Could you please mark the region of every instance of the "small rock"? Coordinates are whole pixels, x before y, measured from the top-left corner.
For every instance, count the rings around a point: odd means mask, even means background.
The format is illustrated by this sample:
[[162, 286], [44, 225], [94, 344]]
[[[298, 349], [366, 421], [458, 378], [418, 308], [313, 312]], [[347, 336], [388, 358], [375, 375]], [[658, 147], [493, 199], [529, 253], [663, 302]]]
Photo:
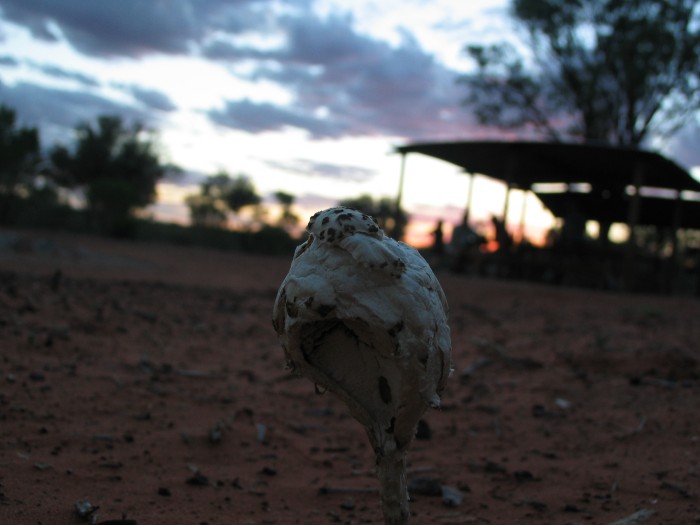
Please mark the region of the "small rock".
[[558, 407], [563, 410], [567, 410], [571, 408], [573, 406], [572, 402], [566, 399], [562, 398], [556, 398], [554, 402], [557, 406]]
[[97, 520], [97, 516], [96, 512], [99, 508], [87, 500], [80, 500], [75, 502], [74, 507], [76, 514], [81, 518], [90, 522], [91, 523], [95, 523]]
[[222, 424], [218, 423], [209, 431], [209, 441], [213, 444], [217, 444], [221, 442], [223, 435], [223, 429]]
[[195, 486], [208, 486], [209, 482], [208, 478], [198, 471], [196, 471], [191, 477], [186, 480], [187, 484]]
[[459, 506], [462, 502], [464, 498], [463, 494], [457, 489], [453, 487], [443, 485], [441, 486], [442, 496], [442, 501], [443, 505], [453, 508]]
[[526, 470], [521, 470], [513, 472], [513, 474], [517, 482], [531, 481], [535, 480], [535, 478], [531, 472]]
[[473, 363], [464, 368], [461, 373], [461, 382], [465, 383], [480, 369], [493, 364], [493, 360], [486, 358], [482, 358], [477, 360]]
[[266, 425], [261, 423], [257, 423], [256, 425], [257, 441], [260, 443], [265, 443], [267, 429]]
[[642, 509], [628, 516], [611, 523], [608, 525], [637, 525], [645, 521], [652, 516], [654, 512], [646, 509]]
[[277, 473], [276, 469], [269, 467], [265, 466], [260, 472], [261, 473], [264, 475], [269, 476], [275, 476]]

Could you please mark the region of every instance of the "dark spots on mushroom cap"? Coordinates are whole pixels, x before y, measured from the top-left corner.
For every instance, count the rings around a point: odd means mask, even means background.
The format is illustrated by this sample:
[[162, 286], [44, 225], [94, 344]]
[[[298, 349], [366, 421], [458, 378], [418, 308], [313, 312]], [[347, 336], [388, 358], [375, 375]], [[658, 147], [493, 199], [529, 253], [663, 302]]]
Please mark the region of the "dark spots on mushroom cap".
[[417, 356], [418, 360], [423, 366], [427, 366], [429, 356], [428, 352], [424, 349], [417, 351]]
[[286, 302], [285, 304], [285, 308], [287, 315], [291, 318], [296, 318], [298, 315], [298, 307], [292, 302]]
[[307, 230], [310, 230], [313, 226], [317, 218], [322, 212], [320, 211], [311, 216], [309, 221], [307, 225]]
[[331, 208], [318, 212], [312, 216], [307, 227], [309, 233], [313, 232], [317, 236], [318, 240], [335, 244], [343, 239], [358, 233], [368, 234], [374, 237], [381, 237], [381, 230], [374, 218], [370, 216], [352, 208], [339, 206], [339, 207]]
[[387, 404], [391, 403], [392, 399], [392, 394], [390, 386], [387, 379], [383, 376], [379, 376], [378, 382], [379, 392], [381, 398], [384, 403]]
[[321, 304], [316, 310], [319, 315], [321, 315], [321, 317], [325, 317], [335, 309], [335, 305]]
[[402, 320], [400, 321], [390, 328], [388, 332], [390, 336], [394, 336], [404, 329], [404, 321]]

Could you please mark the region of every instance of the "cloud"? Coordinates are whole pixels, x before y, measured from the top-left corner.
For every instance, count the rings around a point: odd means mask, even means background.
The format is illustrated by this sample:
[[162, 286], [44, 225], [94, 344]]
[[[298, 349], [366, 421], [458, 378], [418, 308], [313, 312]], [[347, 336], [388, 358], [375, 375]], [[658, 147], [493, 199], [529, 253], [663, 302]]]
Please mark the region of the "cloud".
[[47, 75], [58, 79], [74, 81], [86, 87], [96, 87], [100, 85], [96, 79], [92, 77], [79, 72], [68, 70], [52, 64], [41, 64], [31, 61], [26, 61], [27, 65]]
[[311, 193], [306, 193], [296, 197], [295, 202], [296, 205], [302, 208], [312, 210], [307, 217], [302, 218], [302, 222], [306, 220], [317, 210], [321, 210], [338, 205], [338, 200], [322, 195]]
[[700, 121], [693, 120], [682, 129], [668, 141], [668, 145], [666, 149], [670, 158], [685, 168], [689, 170], [694, 167], [700, 166], [700, 150], [697, 148], [700, 143]]
[[227, 101], [224, 108], [212, 110], [206, 113], [212, 121], [220, 125], [253, 133], [259, 133], [269, 131], [278, 131], [288, 127], [300, 128], [308, 131], [315, 137], [331, 137], [340, 135], [339, 126], [295, 109], [269, 103], [259, 103], [245, 99], [240, 101]]
[[15, 58], [7, 55], [3, 56], [0, 56], [0, 66], [11, 67], [16, 67], [20, 64], [19, 63]]
[[[109, 58], [124, 56], [138, 58], [151, 54], [178, 54], [197, 55], [229, 67], [232, 75], [253, 82], [278, 84], [291, 95], [292, 103], [288, 105], [236, 97], [206, 112], [211, 121], [219, 125], [253, 133], [282, 130], [288, 127], [303, 129], [314, 139], [366, 136], [387, 136], [404, 140], [445, 139], [464, 136], [467, 114], [459, 105], [462, 94], [455, 82], [456, 72], [446, 67], [420, 46], [410, 32], [404, 30], [399, 44], [395, 45], [359, 31], [352, 16], [345, 14], [318, 15], [313, 11], [311, 0], [199, 0], [95, 2], [80, 0], [4, 0], [2, 17], [29, 28], [37, 39], [64, 39], [83, 54]], [[126, 90], [148, 108], [169, 112], [177, 109], [167, 94], [135, 86]], [[92, 86], [90, 76], [47, 65], [44, 73]], [[246, 68], [237, 68], [244, 61]]]
[[373, 170], [357, 166], [318, 162], [312, 160], [297, 158], [286, 162], [268, 161], [267, 164], [280, 170], [301, 175], [329, 178], [353, 182], [365, 182], [375, 177], [378, 174]]
[[73, 130], [78, 123], [94, 121], [99, 115], [119, 115], [127, 122], [141, 122], [147, 125], [153, 125], [153, 119], [148, 113], [137, 109], [91, 93], [46, 87], [35, 84], [24, 82], [11, 86], [0, 83], [0, 100], [17, 111], [23, 121], [29, 125], [39, 127], [42, 134], [42, 142], [44, 146], [50, 146], [57, 142], [65, 143], [73, 139]]
[[3, 17], [30, 30], [35, 38], [47, 41], [56, 41], [63, 37], [74, 48], [87, 55], [111, 58], [125, 56], [138, 58], [151, 53], [180, 54], [190, 54], [193, 44], [202, 41], [210, 31], [219, 30], [235, 33], [260, 25], [265, 19], [265, 12], [259, 5], [269, 3], [261, 0], [131, 0], [110, 1], [57, 0], [4, 0], [2, 10]]
[[404, 31], [401, 44], [395, 47], [385, 42], [357, 32], [350, 16], [333, 16], [322, 18], [309, 14], [303, 17], [282, 17], [278, 27], [286, 34], [285, 45], [281, 48], [265, 51], [235, 46], [230, 43], [214, 43], [205, 51], [212, 57], [234, 63], [242, 59], [261, 59], [250, 75], [252, 81], [272, 81], [285, 87], [295, 95], [294, 110], [268, 103], [256, 104], [249, 101], [229, 101], [224, 111], [213, 111], [209, 116], [219, 124], [254, 132], [277, 130], [289, 126], [305, 129], [314, 138], [350, 136], [387, 135], [411, 139], [454, 137], [464, 131], [466, 113], [459, 105], [462, 94], [455, 82], [456, 73], [437, 62], [433, 56], [422, 49], [410, 33]]
[[149, 108], [165, 112], [171, 112], [177, 109], [177, 106], [172, 102], [168, 96], [161, 91], [143, 88], [135, 85], [129, 88], [129, 90], [134, 97]]

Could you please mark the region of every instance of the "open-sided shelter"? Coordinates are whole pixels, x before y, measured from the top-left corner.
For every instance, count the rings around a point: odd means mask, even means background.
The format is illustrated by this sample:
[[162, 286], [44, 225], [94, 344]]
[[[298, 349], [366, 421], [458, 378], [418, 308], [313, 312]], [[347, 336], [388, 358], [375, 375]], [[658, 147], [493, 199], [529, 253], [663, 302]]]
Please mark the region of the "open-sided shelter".
[[[509, 187], [533, 191], [556, 217], [565, 217], [567, 210], [574, 206], [589, 219], [605, 223], [615, 222], [682, 228], [700, 228], [700, 183], [675, 162], [657, 153], [638, 149], [586, 144], [493, 141], [419, 143], [396, 147], [396, 151], [402, 154], [419, 153], [452, 163], [472, 174], [482, 174], [505, 182]], [[574, 191], [555, 193], [539, 190], [542, 184], [562, 183]]]

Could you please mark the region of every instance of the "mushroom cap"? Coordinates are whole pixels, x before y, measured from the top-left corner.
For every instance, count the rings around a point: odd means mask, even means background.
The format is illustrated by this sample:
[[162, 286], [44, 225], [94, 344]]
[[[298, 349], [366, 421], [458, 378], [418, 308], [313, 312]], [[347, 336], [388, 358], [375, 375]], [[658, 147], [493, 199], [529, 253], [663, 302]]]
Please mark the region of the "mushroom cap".
[[437, 407], [451, 369], [451, 341], [447, 319], [448, 307], [444, 292], [428, 264], [414, 248], [389, 238], [371, 217], [351, 208], [337, 207], [314, 214], [307, 227], [309, 238], [296, 249], [290, 270], [279, 289], [273, 310], [273, 322], [291, 367], [324, 388], [332, 391], [347, 403], [353, 416], [365, 425], [375, 448], [383, 448], [388, 438], [392, 437], [397, 448], [403, 448], [411, 441], [418, 421], [428, 406]]

